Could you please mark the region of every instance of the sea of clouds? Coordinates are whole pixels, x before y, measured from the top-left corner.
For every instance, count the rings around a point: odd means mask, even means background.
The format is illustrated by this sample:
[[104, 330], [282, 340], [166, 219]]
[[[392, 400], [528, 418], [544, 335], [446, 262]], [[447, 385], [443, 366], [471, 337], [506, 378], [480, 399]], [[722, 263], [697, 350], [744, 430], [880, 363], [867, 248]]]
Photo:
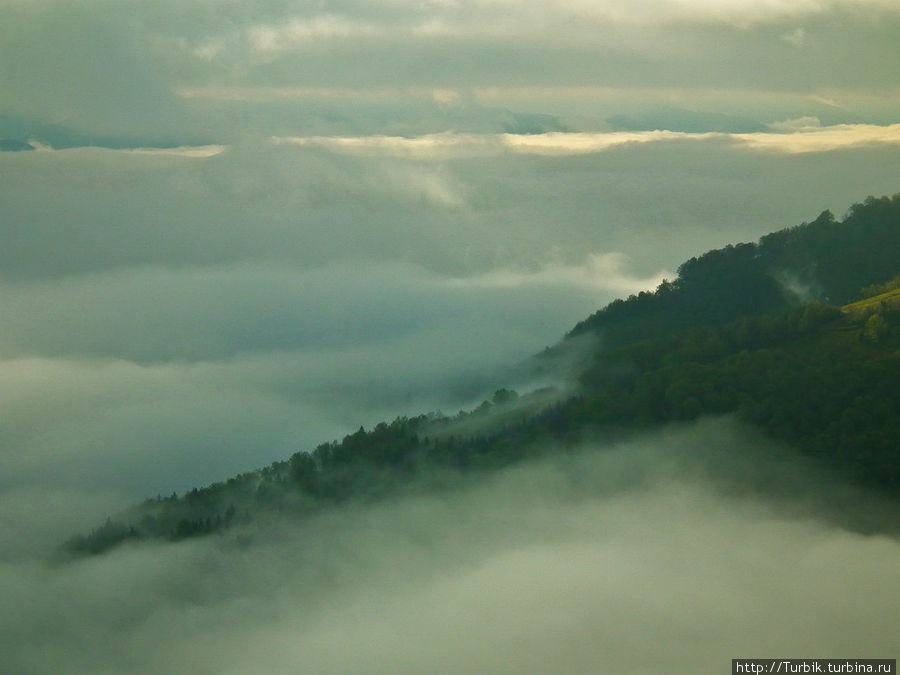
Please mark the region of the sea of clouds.
[[728, 420], [709, 420], [611, 445], [589, 445], [457, 484], [456, 488], [436, 492], [423, 485], [382, 503], [352, 504], [299, 522], [277, 521], [197, 540], [127, 546], [99, 556], [58, 565], [27, 558], [0, 561], [0, 666], [11, 672], [124, 673], [190, 672], [203, 673], [397, 673], [559, 673], [712, 672], [730, 668], [730, 659], [754, 656], [893, 657], [897, 642], [893, 618], [899, 597], [900, 543], [877, 530], [896, 518], [896, 510], [820, 474], [782, 448], [774, 448]]

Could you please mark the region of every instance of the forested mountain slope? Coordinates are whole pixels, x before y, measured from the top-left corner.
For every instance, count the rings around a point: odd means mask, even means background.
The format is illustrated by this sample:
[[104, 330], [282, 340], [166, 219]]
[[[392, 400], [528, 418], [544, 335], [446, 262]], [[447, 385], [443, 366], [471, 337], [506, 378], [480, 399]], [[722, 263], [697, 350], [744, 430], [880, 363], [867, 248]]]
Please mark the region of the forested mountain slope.
[[571, 391], [541, 389], [521, 396], [504, 388], [472, 412], [450, 417], [434, 414], [397, 419], [293, 455], [289, 459], [183, 495], [151, 499], [68, 544], [69, 551], [95, 554], [128, 539], [161, 538], [173, 540], [216, 532], [274, 511], [301, 516], [348, 500], [378, 498], [404, 489], [415, 477], [437, 487], [447, 487], [475, 472], [493, 469], [552, 449], [564, 449], [586, 439], [618, 436], [709, 415], [730, 414], [862, 486], [900, 498], [900, 395], [900, 304], [897, 299], [900, 269], [900, 196], [868, 200], [853, 207], [842, 223], [826, 212], [813, 222], [764, 236], [758, 244], [741, 244], [710, 252], [682, 264], [677, 278], [654, 291], [614, 302], [575, 327], [566, 339], [538, 361], [547, 365], [571, 343], [596, 335], [595, 347], [578, 361]]
[[707, 252], [682, 264], [674, 281], [664, 283], [654, 292], [643, 292], [626, 300], [617, 300], [574, 327], [569, 336], [591, 333], [601, 334], [606, 345], [622, 345], [653, 334], [679, 332], [706, 325], [718, 325], [740, 317], [780, 313], [802, 302], [817, 301], [840, 306], [857, 299], [863, 287], [883, 282], [900, 272], [900, 194], [892, 197], [870, 198], [853, 206], [843, 221], [837, 221], [828, 210], [813, 221], [766, 235], [757, 243], [743, 243]]

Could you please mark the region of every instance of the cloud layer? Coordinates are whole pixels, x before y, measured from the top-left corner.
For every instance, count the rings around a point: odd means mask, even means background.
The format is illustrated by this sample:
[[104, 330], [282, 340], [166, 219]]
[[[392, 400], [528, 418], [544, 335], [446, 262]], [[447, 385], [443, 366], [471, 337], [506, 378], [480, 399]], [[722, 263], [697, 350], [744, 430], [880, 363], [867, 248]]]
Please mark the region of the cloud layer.
[[[190, 91], [194, 102], [215, 91], [308, 92], [299, 98], [308, 106], [322, 91], [409, 103], [409, 90], [429, 90], [437, 102], [469, 101], [477, 90], [568, 88], [590, 91], [593, 106], [602, 108], [611, 89], [670, 103], [675, 95], [692, 107], [700, 90], [777, 94], [783, 105], [795, 95], [844, 100], [843, 122], [870, 120], [872, 111], [854, 99], [861, 94], [884, 96], [895, 114], [900, 15], [894, 3], [882, 0], [780, 2], [651, 0], [643, 3], [563, 1], [467, 1], [304, 4], [258, 0], [237, 5], [226, 0], [206, 0], [187, 3], [90, 0], [73, 5], [59, 0], [5, 1], [3, 5], [5, 20], [0, 32], [0, 57], [10, 66], [0, 73], [0, 94], [9, 111], [72, 126], [83, 133], [167, 141], [237, 133], [266, 106], [243, 106], [239, 113], [219, 107], [217, 129], [210, 129], [209, 109], [178, 95]], [[367, 118], [365, 133], [385, 130], [386, 118]], [[792, 107], [791, 117], [811, 113]]]
[[87, 148], [54, 152], [0, 153], [5, 244], [0, 253], [0, 309], [6, 318], [0, 341], [1, 395], [10, 414], [0, 444], [4, 489], [103, 490], [123, 502], [222, 479], [396, 415], [440, 409], [451, 413], [502, 386], [518, 386], [510, 367], [554, 342], [570, 327], [608, 301], [655, 285], [690, 255], [815, 217], [825, 207], [839, 213], [867, 194], [893, 193], [900, 161], [888, 126], [817, 127], [804, 120], [787, 125], [799, 131], [746, 135], [664, 133], [503, 135], [448, 134], [419, 137], [314, 137], [287, 144], [255, 139], [203, 151], [130, 152]]
[[803, 153], [824, 152], [861, 146], [888, 146], [900, 144], [900, 125], [838, 125], [822, 127], [814, 116], [770, 124], [777, 133], [733, 133], [707, 132], [693, 133], [665, 130], [580, 133], [566, 132], [549, 132], [537, 134], [505, 134], [494, 136], [467, 134], [437, 134], [414, 137], [390, 136], [345, 137], [335, 136], [275, 137], [275, 144], [329, 148], [334, 151], [353, 154], [422, 159], [449, 159], [461, 157], [502, 155], [507, 153], [558, 156], [598, 153], [629, 145], [670, 141], [707, 141], [717, 139], [745, 145], [750, 149], [787, 153]]
[[[899, 188], [900, 12], [889, 0], [718, 1], [454, 0], [301, 3], [290, 0], [0, 0], [0, 147], [39, 150], [0, 154], [0, 562], [0, 671], [41, 673], [272, 672], [714, 672], [739, 655], [889, 655], [897, 597], [897, 541], [840, 528], [886, 507], [859, 503], [789, 468], [725, 422], [513, 470], [456, 492], [414, 494], [364, 510], [350, 507], [299, 524], [274, 522], [243, 537], [141, 546], [62, 566], [46, 561], [59, 542], [140, 499], [218, 481], [398, 415], [473, 406], [499, 387], [531, 387], [523, 361], [613, 298], [653, 287], [691, 255], [770, 232]], [[747, 493], [748, 456], [766, 480], [790, 475], [803, 496], [766, 504]], [[725, 480], [694, 457], [710, 450], [746, 458]]]
[[[272, 672], [540, 672], [696, 672], [727, 668], [731, 659], [757, 654], [801, 653], [811, 656], [890, 653], [896, 638], [891, 620], [899, 597], [896, 582], [900, 547], [895, 539], [857, 534], [821, 520], [816, 509], [837, 500], [851, 512], [867, 506], [858, 495], [843, 495], [837, 485], [820, 480], [726, 423], [716, 422], [522, 466], [445, 494], [419, 493], [367, 508], [350, 507], [300, 523], [271, 523], [267, 530], [252, 532], [253, 544], [240, 546], [228, 537], [166, 545], [143, 545], [56, 568], [25, 560], [1, 562], [0, 662], [6, 669], [33, 672]], [[794, 496], [774, 505], [732, 488], [748, 481], [746, 466], [756, 467], [751, 481], [792, 482]]]

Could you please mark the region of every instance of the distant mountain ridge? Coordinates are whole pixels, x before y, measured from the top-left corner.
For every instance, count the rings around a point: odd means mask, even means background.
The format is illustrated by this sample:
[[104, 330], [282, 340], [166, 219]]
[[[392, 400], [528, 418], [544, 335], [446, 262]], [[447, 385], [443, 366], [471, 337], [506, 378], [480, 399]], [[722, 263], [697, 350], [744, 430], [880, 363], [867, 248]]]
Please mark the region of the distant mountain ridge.
[[0, 151], [30, 151], [44, 146], [58, 150], [85, 147], [98, 147], [110, 149], [130, 149], [144, 147], [171, 148], [189, 145], [209, 145], [209, 139], [167, 137], [143, 138], [124, 136], [89, 135], [62, 124], [53, 123], [38, 119], [0, 112]]
[[[655, 292], [645, 292], [614, 302], [577, 325], [562, 342], [536, 360], [536, 368], [553, 368], [558, 358], [586, 340], [593, 345], [570, 366], [575, 383], [571, 392], [547, 388], [521, 395], [503, 388], [473, 411], [449, 417], [438, 414], [403, 417], [293, 455], [289, 459], [183, 495], [151, 499], [68, 543], [68, 550], [81, 554], [102, 552], [126, 540], [155, 539], [177, 540], [222, 531], [276, 513], [302, 516], [350, 500], [376, 499], [402, 491], [416, 476], [448, 488], [471, 472], [491, 470], [545, 452], [546, 447], [565, 448], [596, 436], [629, 434], [709, 415], [729, 414], [858, 484], [900, 498], [900, 394], [900, 307], [892, 300], [900, 280], [900, 196], [867, 199], [851, 208], [842, 222], [826, 211], [813, 221], [762, 237], [758, 244], [740, 244], [708, 252], [679, 266], [677, 279], [663, 282]], [[864, 290], [873, 298], [853, 304]]]
[[767, 131], [767, 126], [753, 119], [721, 113], [696, 111], [671, 106], [669, 107], [659, 107], [636, 114], [618, 114], [607, 118], [607, 122], [616, 130], [633, 131], [643, 131], [664, 130], [688, 133], [755, 133]]

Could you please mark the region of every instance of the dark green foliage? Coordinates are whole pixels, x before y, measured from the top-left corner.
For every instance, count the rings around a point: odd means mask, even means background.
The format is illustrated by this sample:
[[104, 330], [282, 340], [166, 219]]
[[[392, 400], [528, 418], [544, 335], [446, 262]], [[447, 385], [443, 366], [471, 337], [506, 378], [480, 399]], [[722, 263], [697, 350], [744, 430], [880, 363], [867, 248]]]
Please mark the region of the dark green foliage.
[[843, 222], [837, 222], [829, 211], [823, 212], [815, 221], [767, 235], [756, 244], [744, 243], [709, 252], [680, 265], [677, 280], [664, 282], [654, 293], [644, 292], [625, 300], [617, 300], [576, 326], [569, 335], [599, 333], [607, 346], [625, 345], [650, 335], [682, 333], [704, 325], [716, 325], [741, 317], [777, 314], [793, 306], [814, 300], [843, 305], [858, 297], [863, 287], [881, 283], [895, 274], [900, 254], [900, 194], [890, 198], [871, 198], [852, 207]]
[[503, 388], [495, 391], [491, 401], [494, 405], [504, 405], [514, 403], [518, 398], [517, 392]]
[[859, 296], [863, 298], [870, 298], [894, 290], [900, 289], [900, 275], [899, 275], [882, 284], [876, 284], [862, 288]]
[[135, 528], [107, 518], [105, 523], [85, 536], [75, 536], [66, 543], [65, 547], [72, 551], [94, 554], [102, 552], [127, 540], [136, 538], [140, 535]]
[[[877, 345], [866, 337], [866, 328], [830, 306], [807, 305], [781, 317], [743, 319], [717, 329], [704, 329], [675, 341], [659, 339], [599, 354], [582, 375], [585, 394], [578, 408], [568, 413], [581, 424], [641, 426], [649, 424], [693, 419], [703, 414], [733, 413], [769, 434], [833, 465], [857, 480], [900, 494], [900, 454], [896, 451], [900, 433], [900, 400], [895, 389], [900, 379], [900, 342], [885, 330]], [[900, 317], [894, 312], [884, 324], [900, 324]], [[628, 377], [621, 377], [623, 363], [628, 365]]]
[[863, 338], [870, 342], [876, 343], [882, 341], [887, 335], [889, 331], [888, 325], [884, 317], [880, 313], [875, 313], [870, 315], [866, 321], [863, 333]]
[[863, 203], [852, 206], [843, 222], [836, 221], [830, 212], [824, 212], [815, 221], [765, 236], [759, 241], [760, 256], [768, 268], [786, 270], [798, 275], [805, 282], [819, 287], [818, 296], [834, 304], [844, 304], [858, 298], [863, 287], [883, 282], [897, 274], [897, 263], [900, 250], [900, 194], [892, 197], [869, 197]]

